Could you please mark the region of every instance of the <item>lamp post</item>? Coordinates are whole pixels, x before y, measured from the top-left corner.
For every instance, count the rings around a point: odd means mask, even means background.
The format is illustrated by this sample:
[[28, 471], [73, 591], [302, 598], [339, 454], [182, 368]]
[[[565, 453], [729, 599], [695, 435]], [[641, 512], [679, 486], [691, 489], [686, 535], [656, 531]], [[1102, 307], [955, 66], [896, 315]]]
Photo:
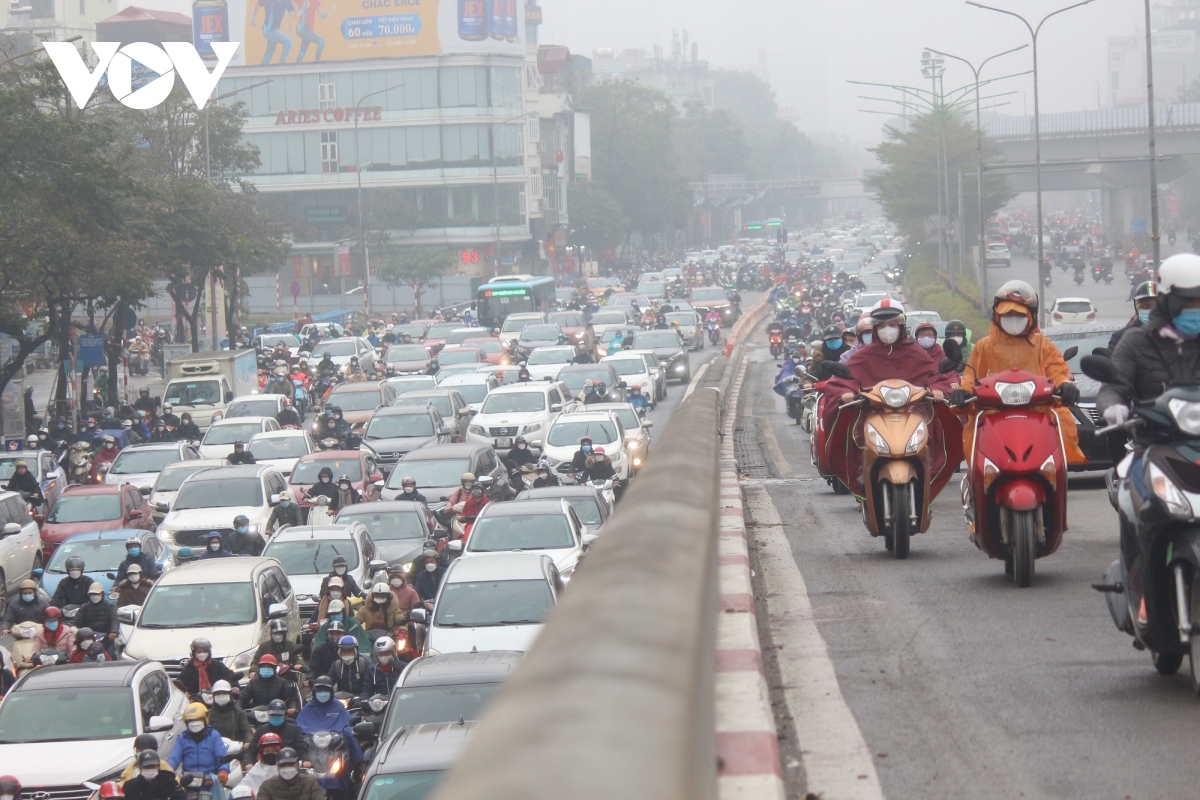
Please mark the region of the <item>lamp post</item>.
[[1148, 114], [1151, 226], [1151, 237], [1155, 278], [1157, 278], [1161, 257], [1156, 159], [1156, 140], [1155, 99], [1153, 77], [1151, 19], [1150, 1], [1145, 0], [1145, 5], [1147, 77], [1147, 108]]
[[995, 54], [985, 59], [976, 67], [967, 59], [931, 48], [927, 48], [930, 52], [959, 61], [967, 65], [974, 75], [974, 86], [977, 139], [977, 192], [979, 237], [978, 242], [978, 281], [980, 288], [981, 304], [986, 305], [986, 299], [988, 294], [986, 264], [986, 221], [983, 203], [983, 163], [982, 148], [983, 140], [981, 123], [980, 76], [985, 65], [990, 61], [1001, 56], [1020, 51], [1029, 45], [1024, 44], [1018, 47]]
[[[966, 0], [969, 5], [1011, 16], [1021, 21], [1027, 28], [1031, 36], [1032, 50], [1032, 66], [1034, 90], [1035, 181], [1036, 189], [1037, 242], [1039, 294], [1043, 291], [1046, 267], [1044, 255], [1043, 226], [1043, 208], [1041, 170], [1040, 135], [1040, 108], [1039, 104], [1037, 46], [1038, 36], [1043, 25], [1052, 17], [1093, 2], [1093, 0], [1083, 0], [1054, 11], [1046, 15], [1034, 26], [1022, 16], [1014, 12], [970, 0]], [[1046, 302], [1039, 303], [1041, 311], [1041, 323], [1045, 323], [1048, 311]]]
[[368, 93], [360, 98], [353, 106], [355, 154], [355, 168], [357, 187], [358, 222], [360, 237], [360, 241], [364, 255], [364, 316], [369, 319], [370, 311], [370, 278], [369, 249], [365, 236], [365, 223], [363, 213], [363, 190], [361, 178], [361, 155], [359, 143], [359, 111], [363, 102], [371, 97], [388, 92], [394, 89], [402, 87], [406, 84], [402, 82], [398, 84]]
[[953, 281], [945, 239], [945, 219], [943, 215], [943, 188], [942, 133], [942, 121], [940, 117], [942, 102], [941, 94], [938, 90], [938, 81], [944, 72], [944, 60], [933, 56], [929, 51], [924, 51], [922, 59], [922, 75], [931, 81], [931, 90], [932, 104], [937, 130], [936, 150], [938, 219], [938, 268], [945, 269]]
[[496, 159], [496, 134], [499, 127], [512, 122], [526, 119], [526, 113], [523, 113], [495, 123], [490, 126], [489, 142], [491, 153], [491, 164], [493, 176], [493, 208], [494, 230], [494, 253], [495, 275], [499, 275], [501, 262], [500, 255], [501, 242], [498, 194], [498, 167]]

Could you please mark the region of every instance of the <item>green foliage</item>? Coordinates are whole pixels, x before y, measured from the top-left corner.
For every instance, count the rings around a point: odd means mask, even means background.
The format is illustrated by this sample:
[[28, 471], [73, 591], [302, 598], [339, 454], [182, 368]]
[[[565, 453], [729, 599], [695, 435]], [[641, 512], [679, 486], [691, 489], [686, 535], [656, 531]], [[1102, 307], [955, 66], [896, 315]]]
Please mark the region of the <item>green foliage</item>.
[[379, 254], [379, 264], [378, 275], [383, 282], [394, 285], [410, 285], [413, 290], [416, 317], [421, 317], [421, 297], [424, 290], [437, 285], [438, 278], [454, 268], [456, 264], [453, 254], [446, 250], [434, 249], [422, 249], [404, 246], [385, 246]]
[[905, 271], [905, 291], [911, 309], [937, 311], [944, 320], [960, 319], [972, 333], [975, 341], [987, 335], [989, 324], [976, 305], [961, 295], [979, 296], [978, 283], [972, 278], [960, 275], [955, 278], [962, 295], [951, 291], [948, 281], [938, 274], [936, 267], [936, 256], [932, 247], [924, 247], [911, 255]]
[[745, 174], [748, 151], [742, 126], [723, 110], [710, 110], [698, 101], [688, 105], [685, 113], [677, 125], [677, 146], [682, 170], [690, 181], [703, 181], [716, 174]]
[[596, 250], [618, 247], [624, 240], [631, 224], [617, 201], [604, 185], [597, 182], [573, 184], [570, 195], [570, 216], [572, 227], [572, 242]]

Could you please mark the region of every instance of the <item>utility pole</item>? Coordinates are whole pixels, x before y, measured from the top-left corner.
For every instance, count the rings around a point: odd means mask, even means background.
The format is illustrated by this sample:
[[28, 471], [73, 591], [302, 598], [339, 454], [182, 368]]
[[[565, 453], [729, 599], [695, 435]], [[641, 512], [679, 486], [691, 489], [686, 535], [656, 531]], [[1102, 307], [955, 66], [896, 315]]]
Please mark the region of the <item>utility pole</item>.
[[1149, 162], [1151, 221], [1150, 229], [1152, 245], [1154, 272], [1156, 278], [1161, 260], [1161, 237], [1159, 217], [1156, 157], [1156, 137], [1155, 98], [1153, 78], [1152, 43], [1150, 0], [1145, 0], [1146, 48], [1147, 70], [1147, 100], [1149, 143]]

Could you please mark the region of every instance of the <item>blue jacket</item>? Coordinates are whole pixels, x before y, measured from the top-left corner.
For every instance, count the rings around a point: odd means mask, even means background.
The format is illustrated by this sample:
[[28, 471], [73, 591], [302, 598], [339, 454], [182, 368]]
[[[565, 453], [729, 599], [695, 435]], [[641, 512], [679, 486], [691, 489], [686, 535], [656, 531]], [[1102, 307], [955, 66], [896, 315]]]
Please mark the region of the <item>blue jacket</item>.
[[186, 731], [177, 736], [167, 762], [176, 773], [189, 772], [199, 772], [204, 774], [229, 773], [229, 765], [221, 762], [227, 754], [226, 746], [219, 733], [212, 726], [207, 726], [198, 742], [191, 733]]
[[303, 707], [297, 716], [296, 723], [305, 735], [320, 731], [343, 731], [350, 728], [350, 716], [345, 706], [338, 700], [331, 698], [329, 702], [323, 704], [312, 700]]
[[119, 565], [116, 572], [116, 582], [124, 581], [128, 569], [133, 563], [137, 563], [141, 567], [144, 576], [153, 580], [158, 578], [161, 573], [159, 566], [153, 558], [148, 553], [143, 550], [136, 558], [127, 555]]
[[196, 560], [203, 560], [217, 558], [222, 558], [235, 557], [233, 553], [226, 549], [222, 548], [221, 550], [214, 552], [206, 548], [204, 551]]

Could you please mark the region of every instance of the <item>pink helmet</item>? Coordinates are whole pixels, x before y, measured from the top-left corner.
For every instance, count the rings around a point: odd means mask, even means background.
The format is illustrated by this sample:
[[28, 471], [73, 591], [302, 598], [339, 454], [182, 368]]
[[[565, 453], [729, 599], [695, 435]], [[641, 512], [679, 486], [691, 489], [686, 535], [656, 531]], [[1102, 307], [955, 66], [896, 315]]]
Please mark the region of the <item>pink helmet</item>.
[[603, 447], [596, 446], [593, 451], [595, 455], [605, 455], [605, 451]]

